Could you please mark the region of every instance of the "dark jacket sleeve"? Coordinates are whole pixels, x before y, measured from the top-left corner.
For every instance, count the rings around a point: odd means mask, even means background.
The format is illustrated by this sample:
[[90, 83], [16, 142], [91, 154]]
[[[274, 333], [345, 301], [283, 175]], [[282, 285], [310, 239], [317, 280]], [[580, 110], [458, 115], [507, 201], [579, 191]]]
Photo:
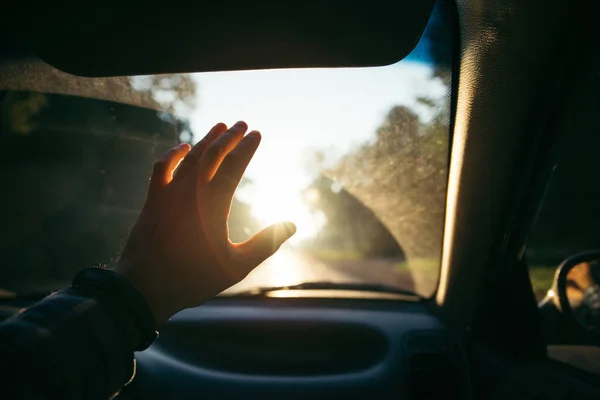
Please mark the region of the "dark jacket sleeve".
[[117, 314], [119, 310], [110, 307], [92, 293], [82, 292], [74, 287], [53, 294], [0, 324], [0, 354], [1, 376], [0, 397], [10, 399], [108, 399], [133, 378], [135, 368], [132, 341]]

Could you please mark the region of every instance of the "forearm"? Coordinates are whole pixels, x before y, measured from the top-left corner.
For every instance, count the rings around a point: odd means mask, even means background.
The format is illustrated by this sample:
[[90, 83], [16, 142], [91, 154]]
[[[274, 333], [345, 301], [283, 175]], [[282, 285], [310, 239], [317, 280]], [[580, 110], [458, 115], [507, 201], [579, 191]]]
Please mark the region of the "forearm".
[[[3, 398], [65, 398], [106, 399], [115, 393], [133, 377], [134, 371], [133, 350], [139, 345], [140, 337], [130, 326], [135, 317], [127, 314], [127, 306], [118, 307], [119, 297], [116, 293], [104, 293], [96, 288], [84, 285], [67, 289], [56, 293], [0, 324], [0, 351], [2, 358]], [[12, 396], [6, 395], [8, 391]]]
[[178, 311], [199, 305], [240, 281], [278, 249], [297, 229], [291, 222], [270, 225], [245, 242], [233, 244], [227, 236], [227, 220], [235, 191], [261, 140], [261, 134], [255, 130], [246, 135], [247, 124], [240, 121], [229, 129], [222, 123], [217, 124], [192, 148], [185, 143], [169, 150], [154, 166], [145, 204], [121, 256], [113, 271], [94, 269], [82, 270], [74, 281], [75, 287], [55, 294], [0, 325], [0, 351], [4, 358], [0, 363], [5, 370], [1, 376], [6, 381], [0, 394], [8, 398], [104, 398], [112, 395], [131, 378], [134, 369], [133, 352], [145, 349], [156, 337], [156, 327]]

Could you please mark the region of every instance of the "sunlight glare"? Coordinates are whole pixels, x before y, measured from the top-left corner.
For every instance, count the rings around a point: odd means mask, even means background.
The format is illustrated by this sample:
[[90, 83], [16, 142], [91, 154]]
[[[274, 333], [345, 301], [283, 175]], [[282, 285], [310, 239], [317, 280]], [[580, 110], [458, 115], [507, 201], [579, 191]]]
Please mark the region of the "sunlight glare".
[[325, 222], [323, 216], [312, 212], [308, 208], [306, 204], [302, 201], [300, 192], [288, 191], [284, 193], [276, 190], [271, 190], [263, 186], [261, 191], [256, 193], [251, 202], [252, 206], [252, 212], [259, 221], [266, 226], [275, 223], [286, 221], [290, 221], [296, 224], [297, 228], [296, 234], [290, 239], [290, 243], [297, 243], [316, 235]]
[[[239, 119], [247, 121], [250, 130], [257, 129], [263, 134], [263, 140], [245, 175], [250, 182], [238, 188], [236, 196], [251, 207], [252, 213], [261, 224], [266, 225], [289, 220], [297, 225], [297, 231], [290, 241], [292, 245], [314, 237], [327, 222], [323, 213], [313, 213], [309, 207], [310, 195], [307, 190], [324, 167], [334, 166], [339, 159], [372, 138], [392, 106], [405, 105], [415, 110], [426, 123], [433, 113], [419, 105], [419, 96], [437, 99], [443, 98], [447, 89], [439, 79], [431, 79], [431, 66], [408, 61], [386, 67], [364, 68], [271, 70], [199, 73], [193, 76], [201, 90], [198, 96], [199, 112], [193, 113], [191, 123], [194, 132], [207, 132], [217, 120], [230, 125]], [[310, 157], [317, 152], [324, 156], [324, 163], [319, 166]], [[336, 193], [342, 188], [339, 184], [331, 188]]]

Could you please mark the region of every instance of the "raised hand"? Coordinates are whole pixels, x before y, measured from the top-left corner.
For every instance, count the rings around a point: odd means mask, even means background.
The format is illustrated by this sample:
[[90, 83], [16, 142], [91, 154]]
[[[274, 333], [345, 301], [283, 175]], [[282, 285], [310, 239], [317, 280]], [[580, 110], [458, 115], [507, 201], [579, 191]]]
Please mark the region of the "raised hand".
[[246, 123], [240, 121], [229, 129], [222, 123], [215, 125], [204, 138], [192, 148], [186, 144], [170, 149], [154, 166], [145, 205], [134, 227], [121, 257], [114, 269], [129, 279], [145, 298], [158, 323], [162, 323], [179, 310], [198, 305], [240, 281], [251, 271], [272, 254], [295, 233], [295, 225], [289, 222], [269, 226], [244, 243], [232, 243], [228, 237], [227, 221], [234, 193], [261, 140], [260, 132], [253, 131], [245, 135], [248, 128]]

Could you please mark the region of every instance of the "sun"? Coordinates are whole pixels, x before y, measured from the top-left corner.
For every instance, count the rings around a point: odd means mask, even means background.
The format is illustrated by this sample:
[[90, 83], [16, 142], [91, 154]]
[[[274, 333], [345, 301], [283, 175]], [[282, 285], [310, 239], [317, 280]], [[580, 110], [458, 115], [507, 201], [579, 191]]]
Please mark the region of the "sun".
[[246, 181], [237, 188], [235, 195], [238, 199], [249, 205], [252, 214], [262, 228], [275, 223], [290, 221], [294, 223], [297, 228], [296, 233], [287, 243], [296, 244], [316, 236], [325, 224], [326, 220], [324, 214], [313, 211], [310, 206], [310, 198], [306, 197], [307, 188], [311, 187], [315, 178], [310, 170], [306, 168], [305, 154], [299, 151], [294, 154], [286, 153], [280, 150], [294, 145], [289, 143], [284, 143], [273, 140], [265, 145], [252, 161], [245, 173]]
[[287, 221], [293, 222], [297, 227], [297, 232], [290, 240], [291, 243], [297, 243], [315, 236], [323, 226], [325, 222], [324, 218], [321, 214], [312, 212], [304, 202], [299, 191], [293, 191], [269, 190], [261, 187], [262, 190], [257, 190], [251, 203], [252, 214], [265, 226], [275, 223]]

